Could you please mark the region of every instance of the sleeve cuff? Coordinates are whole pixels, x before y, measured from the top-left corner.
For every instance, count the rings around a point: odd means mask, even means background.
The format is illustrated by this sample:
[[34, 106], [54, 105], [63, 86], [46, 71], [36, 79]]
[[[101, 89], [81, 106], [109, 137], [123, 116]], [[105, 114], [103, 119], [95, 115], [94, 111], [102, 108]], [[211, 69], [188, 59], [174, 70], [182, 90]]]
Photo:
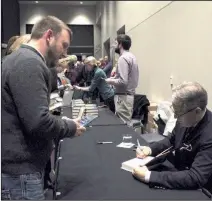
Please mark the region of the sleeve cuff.
[[147, 171], [145, 175], [145, 182], [148, 183], [149, 183], [150, 178], [151, 174], [151, 171]]
[[152, 154], [152, 150], [149, 146], [149, 156], [153, 155]]

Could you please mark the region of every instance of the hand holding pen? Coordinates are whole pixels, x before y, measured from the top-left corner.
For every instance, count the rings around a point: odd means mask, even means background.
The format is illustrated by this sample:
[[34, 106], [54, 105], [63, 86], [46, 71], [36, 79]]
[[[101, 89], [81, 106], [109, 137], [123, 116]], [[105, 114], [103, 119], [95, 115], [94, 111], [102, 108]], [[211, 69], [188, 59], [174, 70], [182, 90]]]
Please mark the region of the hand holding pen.
[[146, 146], [140, 146], [139, 140], [137, 138], [137, 146], [138, 144], [136, 151], [136, 157], [139, 158], [144, 158], [150, 155], [151, 155], [151, 148]]

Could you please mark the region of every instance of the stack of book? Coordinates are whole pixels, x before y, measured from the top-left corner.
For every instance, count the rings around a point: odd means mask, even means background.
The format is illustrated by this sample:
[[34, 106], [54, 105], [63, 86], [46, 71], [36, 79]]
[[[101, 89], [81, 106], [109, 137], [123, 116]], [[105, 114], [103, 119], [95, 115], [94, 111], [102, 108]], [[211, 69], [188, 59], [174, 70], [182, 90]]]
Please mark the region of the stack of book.
[[72, 118], [77, 118], [79, 114], [81, 108], [83, 107], [85, 108], [84, 112], [84, 116], [94, 116], [98, 117], [98, 108], [96, 104], [86, 104], [80, 99], [76, 100], [72, 100]]
[[62, 98], [60, 98], [58, 93], [51, 93], [50, 98], [49, 110], [52, 111], [58, 108], [63, 106]]
[[83, 100], [79, 99], [75, 100], [72, 100], [72, 118], [77, 118], [79, 114], [81, 108], [84, 107], [85, 107], [85, 102], [84, 104]]
[[86, 104], [85, 107], [85, 115], [88, 116], [92, 115], [93, 116], [98, 116], [98, 108], [96, 104]]

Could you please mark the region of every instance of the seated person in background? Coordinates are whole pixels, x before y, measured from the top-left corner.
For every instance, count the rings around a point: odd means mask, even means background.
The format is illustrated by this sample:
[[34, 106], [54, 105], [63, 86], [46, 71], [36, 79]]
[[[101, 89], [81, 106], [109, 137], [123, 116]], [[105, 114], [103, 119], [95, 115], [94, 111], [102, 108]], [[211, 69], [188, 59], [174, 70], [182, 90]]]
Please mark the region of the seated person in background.
[[155, 156], [170, 147], [173, 146], [172, 150], [168, 156], [172, 158], [172, 162], [176, 169], [173, 171], [157, 171], [157, 168], [152, 171], [145, 166], [136, 168], [132, 171], [134, 176], [154, 187], [158, 186], [170, 189], [195, 189], [204, 188], [211, 192], [212, 192], [212, 113], [206, 108], [208, 100], [207, 93], [203, 87], [199, 83], [187, 82], [189, 83], [184, 83], [174, 89], [172, 97], [172, 105], [175, 116], [178, 121], [171, 135], [161, 141], [152, 144], [148, 147], [143, 147], [137, 148], [137, 157], [143, 158], [149, 155]]
[[107, 79], [106, 75], [103, 70], [97, 67], [97, 61], [94, 57], [90, 56], [85, 59], [85, 64], [87, 68], [89, 71], [93, 71], [94, 75], [93, 79], [91, 81], [91, 85], [87, 87], [83, 87], [75, 86], [73, 87], [77, 90], [88, 91], [92, 92], [97, 88], [104, 101], [104, 104], [108, 106], [109, 107], [111, 111], [115, 112], [114, 99], [114, 91], [110, 85], [105, 82], [106, 77]]

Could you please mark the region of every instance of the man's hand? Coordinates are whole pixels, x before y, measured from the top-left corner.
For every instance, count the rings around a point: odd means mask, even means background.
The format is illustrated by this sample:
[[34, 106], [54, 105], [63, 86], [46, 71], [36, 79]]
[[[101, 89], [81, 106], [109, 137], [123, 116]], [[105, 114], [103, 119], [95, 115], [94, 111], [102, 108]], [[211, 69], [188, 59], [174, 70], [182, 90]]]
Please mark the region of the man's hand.
[[140, 180], [145, 182], [145, 178], [146, 174], [149, 174], [150, 172], [146, 166], [141, 166], [143, 167], [137, 167], [133, 169], [132, 173], [136, 178], [140, 179]]
[[78, 85], [73, 85], [73, 88], [76, 90], [81, 90], [81, 87], [77, 86]]
[[75, 121], [76, 127], [77, 127], [75, 136], [79, 136], [84, 132], [86, 131], [86, 128], [80, 125], [80, 120], [82, 119], [78, 118], [77, 119], [73, 119], [74, 123]]
[[146, 146], [140, 146], [142, 147], [138, 147], [136, 150], [136, 157], [139, 158], [144, 158], [150, 155], [151, 155], [151, 148]]
[[75, 121], [74, 122], [76, 125], [76, 131], [75, 136], [79, 136], [84, 132], [86, 131], [86, 128], [80, 125], [80, 121], [81, 119], [80, 118], [72, 119], [69, 118], [65, 116], [61, 118], [63, 119], [71, 121]]

